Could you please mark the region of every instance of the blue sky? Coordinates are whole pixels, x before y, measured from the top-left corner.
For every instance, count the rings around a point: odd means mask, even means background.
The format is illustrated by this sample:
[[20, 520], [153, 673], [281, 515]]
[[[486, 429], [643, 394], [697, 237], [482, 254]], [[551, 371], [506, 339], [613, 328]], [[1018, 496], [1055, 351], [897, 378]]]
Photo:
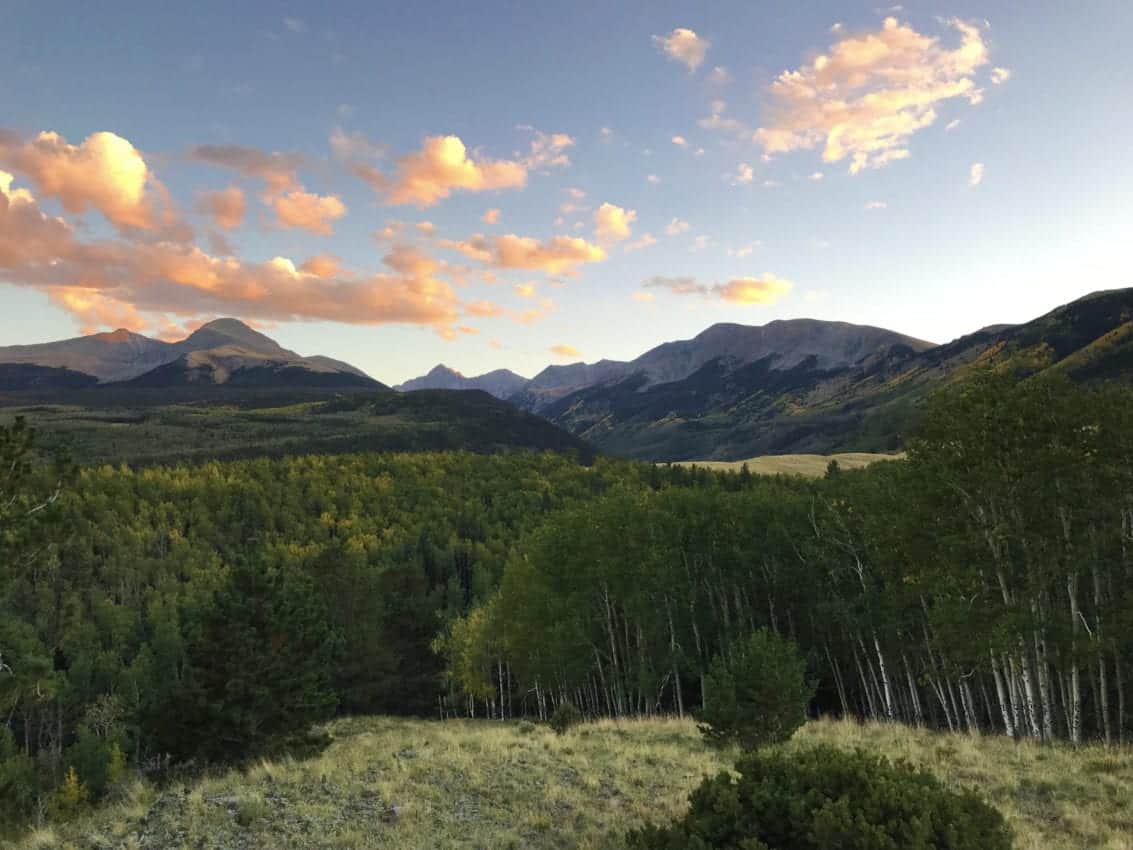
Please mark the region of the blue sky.
[[667, 339], [687, 338], [719, 320], [753, 324], [800, 315], [867, 323], [942, 342], [990, 323], [1022, 321], [1096, 289], [1133, 285], [1126, 247], [1133, 230], [1133, 63], [1128, 48], [1133, 12], [1127, 3], [954, 2], [882, 8], [874, 3], [330, 3], [318, 5], [117, 3], [58, 6], [5, 0], [0, 170], [10, 176], [0, 203], [0, 344], [39, 342], [119, 326], [175, 338], [206, 319], [230, 314], [260, 325], [289, 348], [344, 358], [389, 383], [444, 362], [470, 375], [503, 366], [531, 376], [549, 362], [632, 357]]

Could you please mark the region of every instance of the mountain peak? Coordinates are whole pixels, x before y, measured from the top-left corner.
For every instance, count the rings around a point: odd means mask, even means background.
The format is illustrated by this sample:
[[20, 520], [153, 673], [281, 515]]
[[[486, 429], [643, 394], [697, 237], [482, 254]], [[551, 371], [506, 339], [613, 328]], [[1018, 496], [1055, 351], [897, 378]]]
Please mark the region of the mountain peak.
[[202, 325], [178, 345], [188, 351], [202, 350], [234, 345], [253, 351], [263, 353], [275, 353], [285, 351], [276, 341], [234, 318], [219, 318]]
[[119, 328], [111, 332], [106, 332], [93, 335], [104, 342], [118, 343], [123, 343], [132, 341], [132, 340], [141, 338], [139, 335], [125, 328]]
[[499, 369], [480, 375], [469, 377], [443, 364], [438, 364], [426, 374], [398, 385], [395, 389], [404, 392], [431, 389], [470, 390], [474, 389], [483, 390], [500, 399], [506, 399], [518, 392], [528, 383], [527, 379], [505, 369]]
[[432, 368], [427, 374], [430, 377], [454, 376], [460, 378], [466, 377], [460, 372], [442, 363]]

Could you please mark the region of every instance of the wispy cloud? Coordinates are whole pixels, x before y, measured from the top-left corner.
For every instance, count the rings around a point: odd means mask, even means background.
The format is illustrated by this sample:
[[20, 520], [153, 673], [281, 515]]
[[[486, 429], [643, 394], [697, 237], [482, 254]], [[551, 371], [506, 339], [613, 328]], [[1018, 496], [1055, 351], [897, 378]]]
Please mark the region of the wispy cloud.
[[693, 277], [675, 277], [655, 276], [644, 282], [642, 287], [664, 289], [674, 294], [685, 296], [692, 295], [744, 305], [767, 304], [773, 303], [789, 293], [793, 286], [792, 283], [769, 273], [757, 277], [740, 277], [731, 279], [723, 283], [710, 284], [702, 283]]
[[246, 203], [244, 192], [237, 186], [230, 186], [222, 190], [216, 191], [205, 191], [198, 194], [197, 203], [197, 210], [210, 216], [218, 227], [227, 230], [235, 229], [241, 226], [246, 212]]
[[510, 234], [493, 237], [476, 234], [465, 241], [442, 240], [438, 243], [443, 247], [456, 251], [471, 259], [498, 268], [539, 270], [551, 275], [570, 274], [581, 264], [599, 262], [606, 259], [607, 255], [604, 249], [581, 238], [558, 236], [542, 242], [534, 238]]

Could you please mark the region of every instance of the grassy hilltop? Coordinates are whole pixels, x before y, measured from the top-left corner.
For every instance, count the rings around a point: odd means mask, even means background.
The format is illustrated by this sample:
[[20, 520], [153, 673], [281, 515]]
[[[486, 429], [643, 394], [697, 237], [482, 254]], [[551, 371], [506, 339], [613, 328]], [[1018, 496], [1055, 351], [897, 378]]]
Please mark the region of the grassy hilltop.
[[[687, 793], [706, 775], [730, 765], [736, 753], [708, 749], [691, 721], [661, 719], [585, 724], [560, 737], [543, 725], [474, 721], [438, 722], [375, 717], [340, 720], [328, 727], [335, 741], [321, 756], [307, 761], [261, 762], [243, 772], [231, 771], [159, 791], [142, 783], [124, 790], [118, 801], [72, 823], [42, 830], [11, 846], [17, 850], [128, 848], [132, 850], [260, 848], [317, 848], [427, 850], [438, 848], [573, 848], [599, 850], [618, 848], [625, 830], [644, 821], [668, 819], [684, 810]], [[802, 747], [821, 742], [876, 751], [931, 767], [948, 785], [976, 788], [1004, 813], [1015, 830], [1018, 850], [1130, 850], [1133, 846], [1133, 760], [1128, 752], [1089, 746], [1076, 749], [1017, 744], [1002, 738], [937, 733], [895, 725], [824, 721], [807, 724], [789, 746]]]

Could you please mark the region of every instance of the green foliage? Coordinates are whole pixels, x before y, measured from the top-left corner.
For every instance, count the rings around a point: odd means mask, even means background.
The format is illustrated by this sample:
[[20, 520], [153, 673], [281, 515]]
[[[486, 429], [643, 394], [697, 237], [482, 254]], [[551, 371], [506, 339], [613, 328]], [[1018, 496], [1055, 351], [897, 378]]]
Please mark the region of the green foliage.
[[29, 817], [33, 812], [39, 792], [40, 780], [35, 761], [21, 752], [10, 729], [5, 726], [0, 726], [0, 823], [18, 823]]
[[706, 678], [706, 704], [700, 709], [701, 731], [708, 741], [722, 746], [736, 743], [747, 750], [786, 741], [805, 722], [807, 705], [814, 694], [814, 684], [806, 679], [806, 662], [793, 642], [766, 629], [762, 629], [735, 641], [713, 660]]
[[329, 623], [325, 606], [309, 577], [293, 569], [270, 566], [254, 558], [238, 563], [211, 599], [189, 652], [191, 659], [183, 686], [165, 711], [171, 723], [154, 717], [154, 726], [168, 730], [163, 742], [169, 751], [183, 757], [201, 756], [211, 760], [232, 760], [258, 753], [281, 740], [304, 733], [311, 725], [330, 717], [339, 701], [331, 686], [332, 670], [341, 648], [340, 636]]
[[526, 450], [564, 452], [590, 464], [595, 453], [584, 441], [542, 419], [482, 392], [423, 391], [406, 393], [306, 387], [266, 388], [194, 384], [182, 387], [136, 388], [120, 385], [41, 393], [0, 393], [0, 424], [9, 417], [24, 416], [39, 429], [42, 444], [50, 449], [66, 448], [76, 460], [86, 465], [111, 464], [152, 465], [329, 453], [473, 451], [487, 453], [509, 453]]
[[49, 807], [54, 817], [65, 820], [77, 817], [82, 814], [88, 809], [90, 802], [90, 791], [80, 778], [77, 769], [73, 766], [68, 769], [60, 786], [51, 796]]
[[86, 727], [80, 727], [75, 742], [65, 752], [65, 761], [73, 766], [92, 799], [98, 799], [104, 796], [109, 789], [123, 778], [126, 769], [124, 753], [117, 741], [103, 737]]
[[572, 727], [582, 722], [583, 716], [577, 707], [571, 701], [562, 701], [556, 707], [549, 721], [551, 728], [559, 735], [563, 735]]
[[1002, 816], [974, 793], [948, 790], [933, 774], [862, 751], [848, 752], [824, 745], [797, 752], [765, 751], [746, 755], [737, 765], [738, 779], [727, 771], [707, 780], [691, 794], [689, 814], [669, 827], [647, 826], [629, 833], [630, 850], [899, 850], [1010, 850], [1013, 840]]

